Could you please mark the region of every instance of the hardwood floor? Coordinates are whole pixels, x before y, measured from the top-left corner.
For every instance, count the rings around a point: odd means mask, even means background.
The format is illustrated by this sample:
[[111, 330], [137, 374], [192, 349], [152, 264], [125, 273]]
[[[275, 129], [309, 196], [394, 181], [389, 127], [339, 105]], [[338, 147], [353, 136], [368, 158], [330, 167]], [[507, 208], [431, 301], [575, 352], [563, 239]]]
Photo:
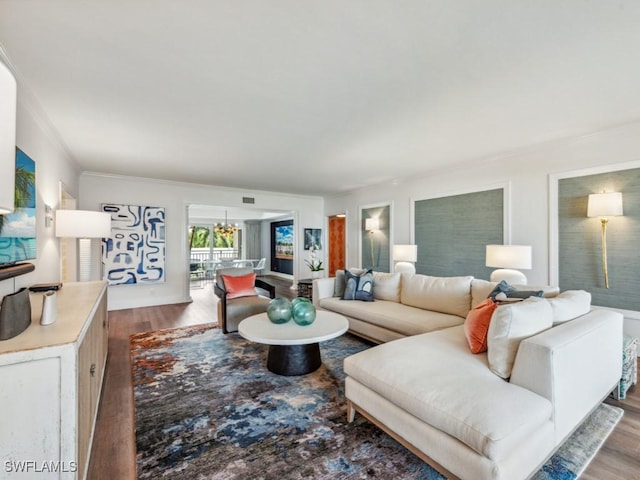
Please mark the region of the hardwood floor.
[[[217, 301], [211, 284], [205, 284], [203, 288], [192, 290], [192, 303], [122, 310], [109, 312], [109, 354], [87, 479], [94, 480], [127, 480], [136, 478], [135, 453], [134, 408], [129, 351], [129, 336], [135, 333], [207, 323], [217, 322]], [[606, 400], [610, 404], [619, 406], [625, 410], [624, 416], [588, 468], [580, 478], [584, 480], [640, 480], [640, 388], [636, 385], [630, 389], [625, 401]], [[289, 288], [291, 283], [276, 277], [263, 277], [275, 285], [277, 295], [292, 298], [296, 296], [296, 291]]]

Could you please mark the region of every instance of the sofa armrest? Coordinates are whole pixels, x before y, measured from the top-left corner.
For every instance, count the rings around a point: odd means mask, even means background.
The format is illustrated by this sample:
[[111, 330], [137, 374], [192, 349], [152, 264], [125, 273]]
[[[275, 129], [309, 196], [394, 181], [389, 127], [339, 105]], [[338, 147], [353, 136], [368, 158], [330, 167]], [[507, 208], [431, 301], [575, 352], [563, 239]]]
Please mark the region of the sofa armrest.
[[576, 427], [578, 423], [606, 397], [620, 378], [622, 365], [623, 314], [609, 310], [595, 309], [582, 316], [547, 330], [521, 342], [514, 365], [510, 382], [532, 391], [550, 400], [552, 404], [556, 442], [561, 441]]
[[324, 298], [332, 297], [334, 293], [335, 281], [335, 277], [326, 278], [314, 279], [312, 283], [312, 292], [313, 304], [317, 307], [319, 307], [319, 301]]

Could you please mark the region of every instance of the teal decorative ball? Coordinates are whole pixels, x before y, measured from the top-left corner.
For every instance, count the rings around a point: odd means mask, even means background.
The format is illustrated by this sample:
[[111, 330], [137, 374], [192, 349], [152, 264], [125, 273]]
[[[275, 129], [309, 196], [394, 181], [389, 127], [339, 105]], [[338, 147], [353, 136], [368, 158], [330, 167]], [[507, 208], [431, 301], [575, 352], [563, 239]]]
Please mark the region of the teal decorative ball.
[[291, 302], [291, 308], [293, 309], [298, 303], [302, 302], [306, 302], [311, 303], [311, 300], [305, 297], [295, 297]]
[[291, 303], [288, 299], [281, 297], [276, 297], [270, 301], [266, 312], [269, 319], [272, 323], [277, 324], [283, 324], [289, 321], [292, 316], [292, 312]]
[[295, 323], [301, 326], [311, 325], [315, 320], [316, 316], [316, 310], [314, 305], [309, 301], [301, 301], [296, 303], [292, 309], [292, 313], [293, 317]]

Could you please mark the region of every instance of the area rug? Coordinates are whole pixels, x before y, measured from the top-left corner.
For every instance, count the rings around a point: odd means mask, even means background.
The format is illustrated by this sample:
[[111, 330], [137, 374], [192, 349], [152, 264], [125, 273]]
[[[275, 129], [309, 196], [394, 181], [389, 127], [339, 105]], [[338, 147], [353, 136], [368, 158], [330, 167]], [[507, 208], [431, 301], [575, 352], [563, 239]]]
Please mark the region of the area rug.
[[[208, 325], [132, 335], [131, 350], [136, 416], [137, 471], [139, 479], [317, 479], [441, 479], [445, 478], [358, 414], [354, 423], [347, 425], [344, 399], [342, 362], [345, 357], [367, 348], [368, 344], [348, 334], [321, 344], [323, 363], [319, 370], [308, 375], [296, 377], [277, 376], [266, 370], [266, 346], [249, 342], [235, 334], [225, 335], [219, 330]], [[561, 480], [577, 478], [597, 451], [622, 415], [622, 409], [602, 404], [537, 474], [536, 480]]]

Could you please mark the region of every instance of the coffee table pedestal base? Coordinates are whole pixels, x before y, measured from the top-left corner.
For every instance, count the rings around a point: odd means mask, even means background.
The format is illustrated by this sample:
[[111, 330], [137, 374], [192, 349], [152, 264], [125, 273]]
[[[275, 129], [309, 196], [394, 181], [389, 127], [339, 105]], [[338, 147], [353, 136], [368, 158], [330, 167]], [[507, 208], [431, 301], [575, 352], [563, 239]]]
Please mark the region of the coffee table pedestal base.
[[290, 376], [304, 375], [312, 372], [318, 369], [321, 364], [321, 358], [320, 354], [319, 343], [312, 343], [300, 345], [270, 345], [268, 355], [267, 366], [268, 370], [279, 375]]

